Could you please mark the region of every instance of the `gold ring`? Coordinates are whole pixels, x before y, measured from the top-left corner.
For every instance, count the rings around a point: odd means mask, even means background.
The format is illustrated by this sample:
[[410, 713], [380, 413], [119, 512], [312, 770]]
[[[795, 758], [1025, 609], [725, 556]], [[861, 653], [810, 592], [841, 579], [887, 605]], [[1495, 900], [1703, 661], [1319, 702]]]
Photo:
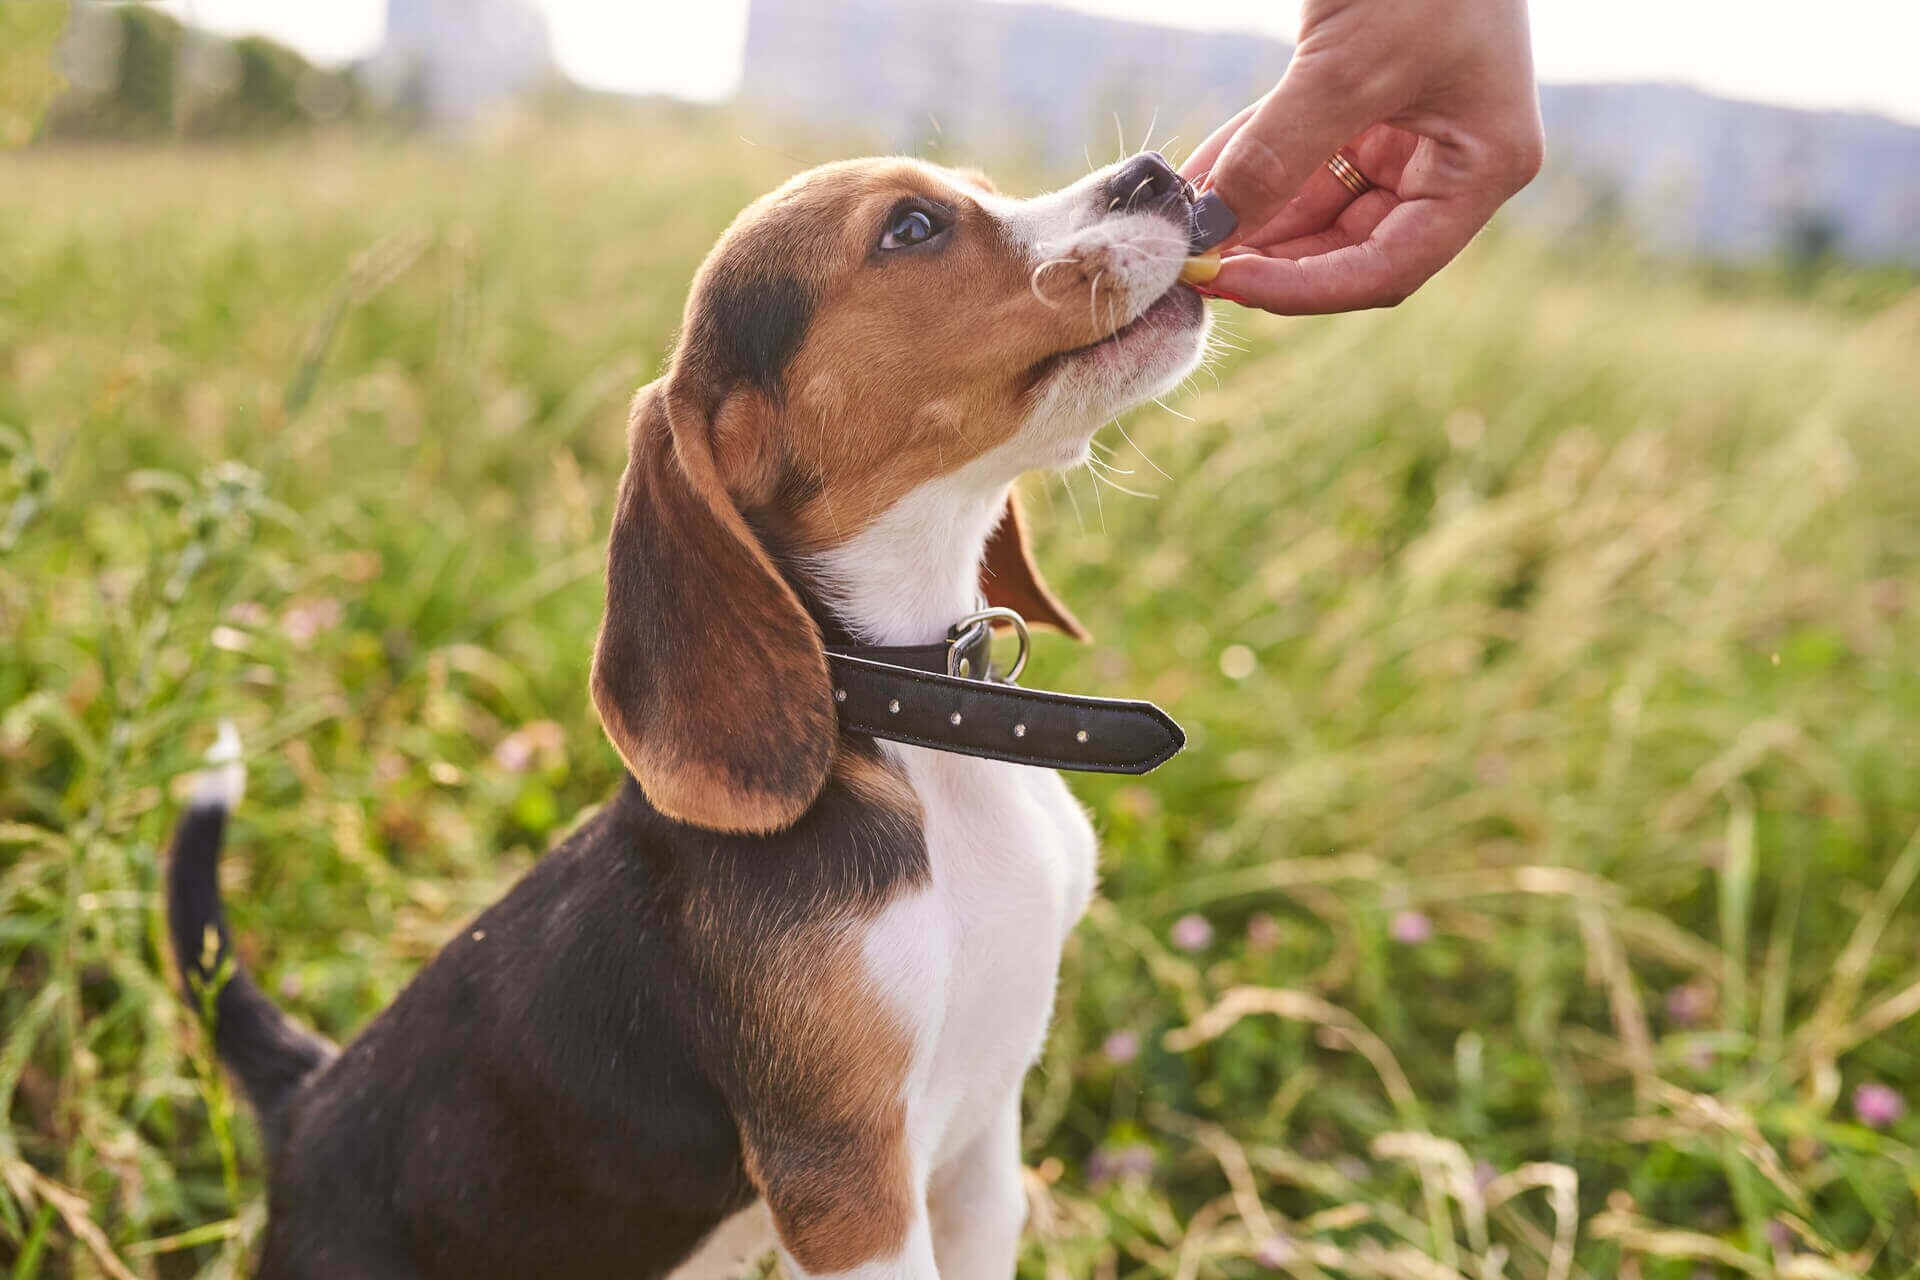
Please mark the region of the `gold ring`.
[[1373, 189], [1374, 185], [1348, 157], [1344, 151], [1335, 153], [1326, 163], [1326, 167], [1340, 183], [1356, 197], [1363, 195]]

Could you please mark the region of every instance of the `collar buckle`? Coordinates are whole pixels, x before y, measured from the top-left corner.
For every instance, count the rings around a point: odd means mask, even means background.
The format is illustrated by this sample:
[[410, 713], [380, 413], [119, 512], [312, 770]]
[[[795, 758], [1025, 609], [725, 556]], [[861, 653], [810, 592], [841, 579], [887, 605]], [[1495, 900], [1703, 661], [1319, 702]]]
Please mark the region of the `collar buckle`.
[[[1013, 609], [1002, 607], [985, 607], [959, 618], [947, 632], [947, 675], [958, 678], [996, 679], [1005, 684], [1016, 684], [1028, 660], [1031, 646], [1030, 633], [1025, 619]], [[1011, 669], [1003, 676], [993, 677], [988, 661], [994, 622], [1006, 622], [1013, 628], [1020, 644]], [[970, 669], [974, 659], [969, 652], [977, 645], [982, 653], [979, 658], [980, 670], [976, 673]], [[980, 630], [986, 631], [984, 636], [977, 635]]]

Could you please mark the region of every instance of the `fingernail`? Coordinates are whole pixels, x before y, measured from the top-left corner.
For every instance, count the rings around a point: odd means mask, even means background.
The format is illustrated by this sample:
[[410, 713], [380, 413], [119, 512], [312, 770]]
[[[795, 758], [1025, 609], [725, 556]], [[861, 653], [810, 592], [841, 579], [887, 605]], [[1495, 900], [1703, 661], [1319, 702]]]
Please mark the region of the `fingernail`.
[[1210, 191], [1203, 195], [1193, 204], [1190, 215], [1190, 246], [1195, 252], [1210, 249], [1227, 238], [1237, 226], [1237, 219], [1218, 194]]

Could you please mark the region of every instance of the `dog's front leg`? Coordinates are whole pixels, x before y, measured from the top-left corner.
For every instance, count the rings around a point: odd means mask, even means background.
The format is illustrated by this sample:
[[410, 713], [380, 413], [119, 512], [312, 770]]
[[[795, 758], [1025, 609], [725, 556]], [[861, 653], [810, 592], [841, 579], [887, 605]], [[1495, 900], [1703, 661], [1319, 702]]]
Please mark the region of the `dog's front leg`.
[[892, 1117], [843, 1118], [831, 1127], [787, 1123], [782, 1133], [749, 1140], [749, 1168], [762, 1193], [778, 1235], [781, 1259], [792, 1277], [847, 1277], [859, 1280], [938, 1280], [926, 1209], [925, 1179], [914, 1169], [898, 1114]]
[[985, 1130], [934, 1174], [928, 1193], [935, 1255], [942, 1280], [1006, 1280], [1014, 1274], [1020, 1233], [1027, 1217], [1027, 1202], [1021, 1179], [1019, 1093], [1017, 1087]]
[[923, 1214], [913, 1226], [901, 1248], [891, 1256], [876, 1257], [837, 1271], [823, 1273], [808, 1269], [783, 1246], [780, 1251], [780, 1257], [788, 1275], [796, 1280], [817, 1280], [826, 1275], [836, 1280], [939, 1280], [940, 1273], [937, 1267], [926, 1220]]

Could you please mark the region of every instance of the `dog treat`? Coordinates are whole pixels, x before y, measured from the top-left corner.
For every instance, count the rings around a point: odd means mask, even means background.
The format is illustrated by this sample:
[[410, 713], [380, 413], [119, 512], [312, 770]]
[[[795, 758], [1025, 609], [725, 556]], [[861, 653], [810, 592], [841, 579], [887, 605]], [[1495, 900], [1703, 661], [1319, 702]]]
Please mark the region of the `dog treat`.
[[1221, 268], [1221, 255], [1216, 250], [1186, 258], [1179, 276], [1181, 283], [1206, 285], [1218, 275]]

